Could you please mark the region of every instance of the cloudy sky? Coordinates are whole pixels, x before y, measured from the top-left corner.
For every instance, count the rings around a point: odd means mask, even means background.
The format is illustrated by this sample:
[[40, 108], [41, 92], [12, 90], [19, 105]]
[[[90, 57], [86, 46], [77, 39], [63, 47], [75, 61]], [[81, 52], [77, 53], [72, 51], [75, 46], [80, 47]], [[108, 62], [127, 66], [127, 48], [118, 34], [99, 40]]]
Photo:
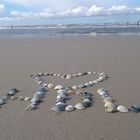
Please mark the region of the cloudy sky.
[[140, 0], [0, 0], [0, 25], [9, 25], [13, 24], [17, 25], [32, 24], [45, 24], [56, 23], [60, 24], [67, 23], [89, 23], [112, 22], [134, 22], [138, 20], [140, 20]]

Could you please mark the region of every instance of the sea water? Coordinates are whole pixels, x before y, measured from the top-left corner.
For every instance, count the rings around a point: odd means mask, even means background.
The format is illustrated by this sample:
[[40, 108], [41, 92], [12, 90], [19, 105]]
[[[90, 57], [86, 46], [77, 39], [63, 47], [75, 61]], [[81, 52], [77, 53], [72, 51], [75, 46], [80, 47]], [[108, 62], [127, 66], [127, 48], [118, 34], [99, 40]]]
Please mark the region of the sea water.
[[109, 24], [105, 25], [97, 24], [69, 24], [65, 25], [61, 24], [56, 25], [44, 25], [18, 26], [6, 26], [0, 27], [0, 38], [48, 38], [52, 37], [69, 36], [113, 36], [135, 36], [133, 35], [138, 36], [140, 35], [140, 26], [136, 25], [132, 25], [114, 24]]

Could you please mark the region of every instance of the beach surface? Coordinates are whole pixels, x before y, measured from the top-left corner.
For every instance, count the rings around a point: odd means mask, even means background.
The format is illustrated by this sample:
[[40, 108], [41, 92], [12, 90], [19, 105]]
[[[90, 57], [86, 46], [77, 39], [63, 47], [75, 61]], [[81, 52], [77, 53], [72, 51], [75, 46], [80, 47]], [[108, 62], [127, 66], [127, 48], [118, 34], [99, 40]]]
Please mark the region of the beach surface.
[[[0, 96], [4, 96], [12, 88], [16, 88], [20, 90], [17, 96], [23, 95], [32, 97], [35, 92], [40, 86], [36, 85], [30, 75], [40, 72], [65, 73], [73, 73], [91, 71], [104, 72], [109, 75], [109, 79], [92, 87], [85, 89], [85, 91], [91, 92], [94, 96], [94, 104], [89, 108], [85, 110], [78, 110], [70, 112], [55, 113], [49, 109], [55, 104], [56, 96], [56, 90], [49, 90], [46, 95], [44, 102], [40, 104], [38, 109], [31, 111], [26, 111], [25, 108], [29, 103], [28, 101], [9, 101], [0, 108], [0, 140], [140, 140], [140, 113], [106, 113], [104, 110], [104, 105], [102, 100], [96, 92], [98, 88], [104, 88], [110, 91], [111, 96], [116, 99], [116, 103], [119, 105], [124, 105], [128, 106], [135, 105], [140, 105], [140, 37], [120, 37], [98, 36], [96, 37], [68, 37], [44, 39], [0, 39]], [[58, 84], [69, 86], [96, 79], [97, 78], [93, 75], [76, 78], [71, 80], [64, 80], [53, 77], [48, 79], [48, 81]], [[73, 105], [81, 99], [74, 96], [70, 101]]]

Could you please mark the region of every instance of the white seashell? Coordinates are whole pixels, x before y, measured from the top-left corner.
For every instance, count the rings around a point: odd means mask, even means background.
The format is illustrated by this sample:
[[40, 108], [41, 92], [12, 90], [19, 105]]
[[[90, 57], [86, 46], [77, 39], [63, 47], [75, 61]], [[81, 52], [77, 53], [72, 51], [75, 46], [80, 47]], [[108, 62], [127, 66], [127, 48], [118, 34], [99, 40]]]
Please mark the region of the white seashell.
[[107, 75], [103, 72], [102, 72], [98, 75], [100, 76]]
[[2, 105], [6, 103], [6, 101], [1, 99], [0, 100], [0, 105]]
[[110, 102], [106, 102], [104, 106], [106, 108], [112, 107], [117, 105], [113, 104], [115, 103]]
[[105, 97], [103, 101], [104, 103], [109, 102], [114, 102], [114, 99], [110, 97]]
[[97, 80], [93, 80], [93, 84], [97, 84], [99, 82]]
[[92, 74], [92, 71], [90, 71], [87, 73], [88, 75]]
[[117, 107], [117, 110], [120, 112], [126, 113], [129, 112], [129, 109], [126, 107], [122, 105], [121, 105]]
[[66, 78], [67, 79], [72, 79], [72, 76], [71, 75], [67, 75]]
[[105, 91], [105, 89], [103, 88], [101, 88], [97, 90], [97, 92], [98, 94], [103, 91]]
[[85, 86], [86, 87], [90, 87], [92, 85], [90, 84], [88, 82], [84, 84]]
[[65, 107], [65, 110], [69, 112], [73, 111], [75, 109], [73, 105], [69, 105]]
[[101, 96], [104, 96], [108, 94], [106, 93], [108, 92], [102, 91], [98, 94]]
[[116, 105], [114, 103], [110, 102], [106, 102], [104, 106], [105, 106], [106, 109], [104, 110], [107, 112], [112, 113], [117, 111]]
[[12, 96], [11, 95], [10, 100], [16, 100], [17, 98], [17, 96]]
[[114, 106], [107, 108], [104, 110], [109, 113], [113, 113], [117, 111], [116, 107]]
[[33, 104], [28, 105], [25, 109], [28, 110], [33, 110], [37, 108], [37, 106]]
[[37, 83], [38, 85], [42, 85], [43, 83], [43, 81], [38, 81]]
[[23, 97], [22, 95], [18, 97], [19, 102], [20, 101], [23, 101], [24, 99], [24, 95]]
[[46, 87], [49, 85], [45, 83], [44, 82], [43, 86]]
[[55, 87], [52, 83], [50, 83], [46, 86], [51, 89]]
[[81, 110], [85, 109], [85, 106], [81, 103], [77, 103], [75, 106], [76, 109]]
[[77, 76], [82, 76], [82, 73], [78, 73]]
[[71, 87], [73, 88], [72, 89], [76, 90], [77, 89], [79, 88], [75, 85]]
[[83, 91], [76, 91], [76, 95], [83, 95]]
[[54, 89], [59, 90], [63, 89], [65, 88], [61, 85], [57, 85], [57, 87], [56, 85]]
[[93, 85], [94, 84], [93, 81], [89, 81], [89, 84]]
[[43, 74], [45, 73], [40, 72], [36, 75], [41, 76], [45, 75]]
[[102, 76], [101, 76], [96, 80], [99, 82], [101, 82], [105, 80], [106, 79]]
[[64, 89], [61, 89], [57, 91], [57, 94], [63, 93], [66, 94], [68, 93], [68, 91]]
[[24, 101], [30, 101], [32, 99], [30, 97], [26, 97], [25, 96]]

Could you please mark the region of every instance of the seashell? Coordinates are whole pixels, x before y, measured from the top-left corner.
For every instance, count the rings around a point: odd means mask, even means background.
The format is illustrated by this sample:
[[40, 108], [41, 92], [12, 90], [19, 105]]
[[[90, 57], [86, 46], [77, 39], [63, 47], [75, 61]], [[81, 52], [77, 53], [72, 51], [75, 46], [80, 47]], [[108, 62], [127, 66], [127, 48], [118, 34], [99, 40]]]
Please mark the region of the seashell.
[[89, 99], [87, 98], [83, 100], [82, 103], [84, 107], [90, 107], [92, 103], [93, 102]]
[[126, 107], [122, 105], [121, 105], [117, 107], [117, 110], [120, 112], [126, 113], [129, 112], [129, 109]]
[[37, 83], [38, 85], [42, 85], [43, 83], [43, 81], [38, 81]]
[[77, 76], [82, 76], [82, 73], [78, 73]]
[[66, 79], [72, 79], [72, 76], [70, 75], [66, 75]]
[[72, 110], [76, 110], [75, 109], [73, 105], [69, 105], [65, 107], [65, 110], [69, 112], [74, 111]]
[[19, 102], [20, 101], [23, 101], [24, 99], [24, 95], [23, 97], [22, 95], [18, 97]]
[[105, 97], [103, 101], [104, 103], [109, 102], [114, 102], [114, 99], [110, 97]]
[[89, 75], [92, 74], [92, 71], [90, 71], [86, 73]]
[[83, 84], [81, 84], [77, 87], [80, 88], [85, 88], [85, 85]]
[[11, 95], [10, 100], [16, 100], [17, 98], [17, 96], [12, 96]]
[[19, 93], [19, 90], [15, 88], [11, 89], [7, 94], [9, 96], [14, 96], [18, 91]]
[[77, 103], [75, 106], [75, 107], [77, 110], [81, 110], [85, 109], [85, 106], [81, 103]]
[[90, 87], [92, 85], [88, 83], [88, 82], [83, 85], [86, 87]]
[[106, 108], [108, 108], [116, 106], [114, 103], [110, 102], [106, 102], [104, 106]]
[[76, 91], [76, 95], [83, 95], [83, 91], [82, 91], [78, 90], [80, 91]]
[[47, 72], [46, 73], [45, 71], [44, 76], [49, 76], [51, 74]]
[[103, 72], [102, 72], [98, 74], [100, 75], [99, 76], [107, 75]]
[[50, 109], [56, 112], [66, 111], [65, 110], [66, 103], [60, 102], [58, 102], [55, 106]]
[[77, 89], [79, 88], [75, 85], [71, 87], [73, 88], [72, 89], [76, 90]]
[[105, 91], [102, 91], [98, 94], [101, 96], [105, 96], [109, 94]]
[[57, 91], [57, 94], [63, 93], [67, 95], [68, 93], [68, 91], [64, 89], [61, 89]]
[[105, 109], [105, 111], [109, 113], [113, 113], [117, 111], [116, 106], [112, 106]]
[[24, 101], [30, 101], [32, 99], [30, 97], [26, 97], [25, 96]]
[[109, 95], [107, 93], [106, 95], [102, 95], [101, 98], [103, 99], [107, 97], [109, 97]]
[[8, 97], [7, 96], [3, 96], [1, 99], [5, 101], [9, 100], [8, 99]]
[[55, 74], [54, 72], [53, 76], [57, 76], [56, 72]]
[[33, 104], [28, 105], [25, 109], [28, 110], [33, 110], [37, 108], [37, 106]]
[[97, 84], [98, 82], [98, 80], [93, 80], [93, 84]]
[[44, 83], [43, 86], [46, 87], [49, 85], [46, 83]]
[[73, 90], [69, 90], [68, 93], [69, 96], [74, 95], [77, 93]]
[[6, 103], [6, 101], [2, 99], [0, 99], [0, 105], [2, 105]]
[[140, 112], [140, 106], [134, 105], [135, 106], [130, 106], [129, 108], [130, 112], [132, 112], [136, 113]]
[[40, 72], [36, 75], [41, 76], [45, 75], [44, 74], [43, 72]]
[[99, 82], [101, 82], [105, 80], [106, 79], [102, 76], [101, 76], [96, 80]]
[[89, 84], [93, 85], [94, 84], [93, 81], [89, 81]]
[[98, 94], [103, 91], [107, 91], [103, 88], [101, 88], [97, 90], [97, 92]]
[[58, 86], [55, 86], [54, 90], [55, 89], [56, 90], [60, 90], [65, 88], [61, 85], [56, 85]]
[[53, 89], [55, 86], [51, 83], [50, 82], [47, 86], [48, 88]]

